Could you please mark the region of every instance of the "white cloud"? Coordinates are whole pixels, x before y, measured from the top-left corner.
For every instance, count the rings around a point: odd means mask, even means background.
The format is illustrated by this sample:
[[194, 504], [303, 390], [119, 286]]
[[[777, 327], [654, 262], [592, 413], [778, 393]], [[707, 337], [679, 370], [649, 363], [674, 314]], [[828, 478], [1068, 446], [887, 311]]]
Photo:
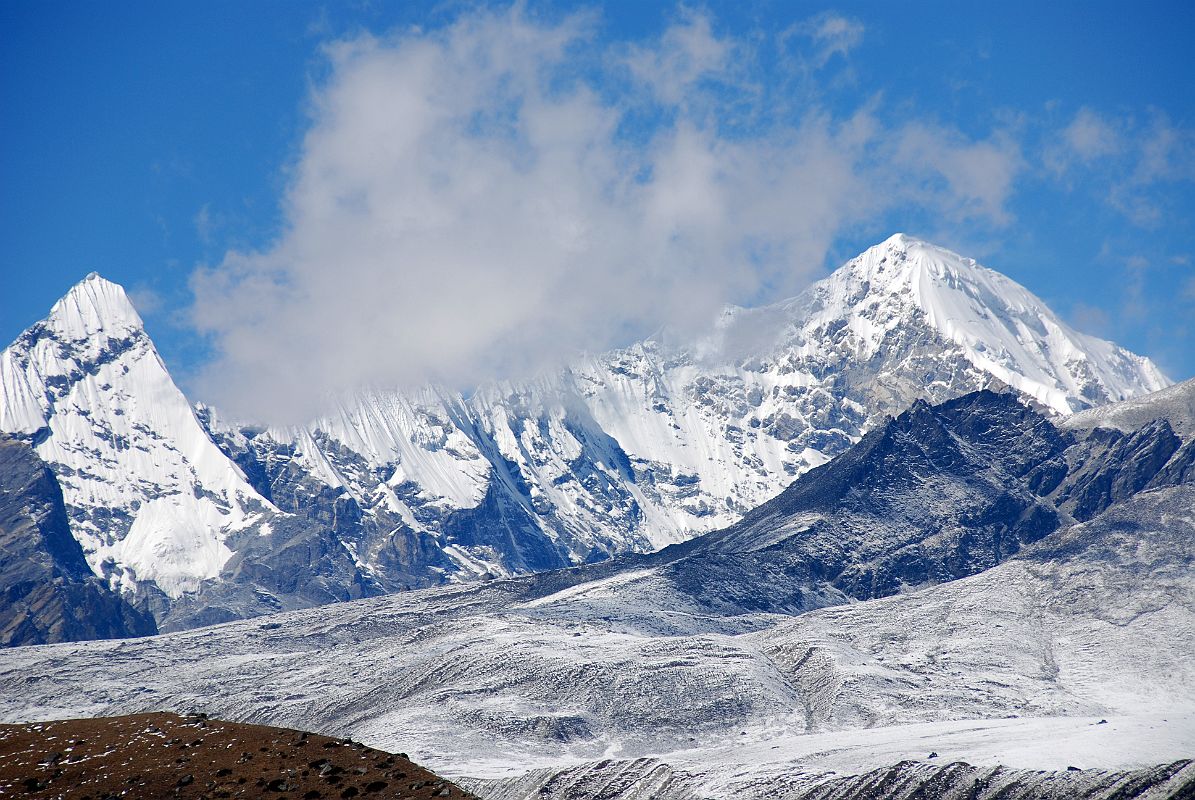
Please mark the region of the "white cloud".
[[128, 290], [129, 298], [140, 315], [144, 317], [155, 315], [165, 307], [165, 301], [159, 292], [146, 285], [136, 285]]
[[1174, 125], [1164, 114], [1154, 113], [1147, 124], [1132, 126], [1134, 146], [1127, 163], [1109, 189], [1109, 202], [1138, 227], [1157, 228], [1166, 222], [1165, 203], [1167, 187], [1195, 180], [1195, 132]]
[[793, 32], [809, 38], [814, 46], [809, 58], [815, 66], [822, 67], [836, 55], [846, 56], [862, 42], [865, 30], [861, 22], [830, 12], [823, 12], [794, 27]]
[[1001, 224], [1012, 221], [1004, 206], [1012, 191], [1013, 179], [1023, 166], [1019, 146], [1010, 136], [996, 135], [986, 140], [974, 141], [941, 126], [928, 126], [921, 123], [909, 123], [894, 139], [896, 146], [895, 163], [904, 168], [919, 165], [926, 181], [921, 187], [923, 202], [934, 198], [953, 221], [986, 217]]
[[1147, 128], [1139, 134], [1140, 157], [1133, 177], [1134, 184], [1145, 185], [1161, 182], [1195, 181], [1195, 131], [1177, 126], [1164, 114], [1155, 111]]
[[1121, 136], [1111, 124], [1089, 108], [1082, 108], [1077, 113], [1074, 119], [1062, 132], [1062, 139], [1072, 155], [1085, 162], [1119, 153], [1123, 147]]
[[[200, 391], [236, 415], [289, 422], [311, 415], [331, 395], [366, 384], [399, 385], [435, 380], [466, 386], [497, 375], [526, 373], [572, 353], [623, 344], [664, 324], [681, 327], [705, 323], [722, 303], [771, 299], [795, 292], [820, 270], [834, 237], [894, 208], [919, 207], [945, 218], [1007, 223], [1006, 201], [1021, 165], [1016, 144], [998, 134], [977, 141], [938, 125], [885, 125], [870, 105], [843, 119], [811, 109], [731, 137], [720, 130], [718, 110], [743, 99], [732, 90], [741, 42], [719, 39], [705, 16], [686, 14], [655, 42], [631, 48], [597, 45], [588, 15], [546, 25], [516, 9], [473, 13], [440, 30], [340, 41], [328, 47], [329, 77], [313, 89], [311, 122], [284, 199], [286, 232], [259, 252], [234, 252], [193, 276], [195, 324], [210, 334], [219, 356], [200, 377]], [[660, 122], [628, 132], [648, 95]], [[826, 41], [847, 42], [850, 32], [829, 26]]]
[[710, 17], [686, 9], [682, 14], [680, 21], [667, 28], [660, 40], [650, 45], [633, 45], [628, 48], [624, 62], [636, 80], [651, 91], [662, 102], [671, 106], [684, 106], [694, 97], [693, 90], [701, 81], [712, 78], [725, 79], [731, 71], [736, 52], [741, 56], [743, 47], [730, 40], [714, 36]]
[[1072, 306], [1070, 313], [1070, 320], [1074, 327], [1081, 331], [1099, 336], [1105, 337], [1109, 335], [1111, 320], [1106, 310], [1077, 300]]
[[218, 221], [214, 216], [210, 208], [210, 204], [204, 204], [194, 216], [193, 221], [196, 232], [201, 242], [206, 245], [211, 243], [213, 238], [213, 234], [218, 226]]
[[1143, 228], [1156, 228], [1165, 222], [1165, 187], [1195, 180], [1195, 133], [1172, 123], [1166, 115], [1154, 110], [1144, 121], [1131, 115], [1106, 116], [1084, 106], [1065, 127], [1051, 131], [1042, 152], [1042, 163], [1069, 188], [1073, 188], [1077, 181], [1088, 180], [1102, 186], [1107, 202], [1133, 224]]

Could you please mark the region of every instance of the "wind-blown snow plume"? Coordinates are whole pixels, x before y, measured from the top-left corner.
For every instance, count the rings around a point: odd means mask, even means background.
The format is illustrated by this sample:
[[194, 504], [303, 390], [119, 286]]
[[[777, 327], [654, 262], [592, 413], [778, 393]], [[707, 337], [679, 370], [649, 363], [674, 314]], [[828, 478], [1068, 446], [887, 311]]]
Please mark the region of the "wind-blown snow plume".
[[[777, 113], [738, 71], [757, 44], [721, 37], [706, 16], [686, 13], [656, 41], [598, 47], [590, 35], [598, 20], [584, 14], [546, 23], [515, 9], [466, 14], [444, 28], [340, 41], [327, 46], [328, 76], [313, 87], [310, 124], [284, 197], [285, 232], [261, 251], [235, 252], [193, 276], [195, 323], [213, 337], [218, 356], [201, 377], [201, 389], [231, 412], [283, 422], [317, 412], [321, 397], [366, 384], [399, 384], [438, 380], [470, 386], [482, 378], [534, 369], [577, 349], [599, 350], [631, 341], [660, 326], [705, 323], [723, 302], [751, 303], [791, 294], [815, 276], [835, 235], [897, 206], [912, 205], [943, 215], [1002, 224], [1020, 153], [998, 130], [980, 141], [924, 122], [885, 125], [872, 105], [836, 116], [816, 107]], [[826, 47], [807, 33], [782, 38], [786, 46]], [[843, 55], [864, 33], [856, 24], [836, 50]]]

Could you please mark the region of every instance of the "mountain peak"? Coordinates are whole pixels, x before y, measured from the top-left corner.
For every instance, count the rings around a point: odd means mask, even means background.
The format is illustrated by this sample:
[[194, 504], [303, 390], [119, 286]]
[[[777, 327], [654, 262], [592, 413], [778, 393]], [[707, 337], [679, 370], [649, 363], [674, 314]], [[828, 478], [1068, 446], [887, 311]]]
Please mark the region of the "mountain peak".
[[896, 232], [883, 241], [876, 244], [866, 250], [860, 257], [874, 251], [881, 253], [895, 251], [907, 253], [924, 252], [945, 254], [965, 263], [974, 264], [974, 262], [935, 243], [903, 232]]
[[224, 542], [229, 530], [242, 531], [270, 509], [236, 466], [211, 439], [167, 371], [124, 288], [92, 272], [54, 304], [47, 318], [29, 328], [0, 354], [0, 431], [26, 437], [59, 479], [72, 530], [93, 572], [111, 587], [129, 591], [149, 582], [171, 598], [197, 590], [202, 582], [216, 577], [233, 552]]
[[106, 279], [95, 272], [91, 272], [64, 295], [52, 308], [46, 322], [49, 327], [71, 339], [83, 339], [103, 332], [114, 334], [141, 329], [143, 322], [122, 286]]
[[1085, 408], [1160, 389], [1171, 383], [1152, 362], [1103, 340], [1076, 331], [1054, 314], [1042, 300], [1012, 279], [948, 249], [899, 232], [859, 255], [809, 290], [816, 299], [815, 329], [828, 329], [845, 321], [858, 338], [861, 351], [873, 356], [926, 329], [979, 370], [1064, 415]]
[[919, 239], [903, 232], [896, 232], [887, 239], [873, 247], [875, 248], [902, 249], [914, 244], [925, 244], [924, 240]]
[[879, 285], [890, 289], [901, 288], [923, 276], [931, 279], [941, 279], [956, 275], [978, 272], [999, 275], [975, 263], [974, 259], [966, 257], [937, 244], [902, 233], [897, 233], [882, 242], [873, 246], [848, 263], [849, 270], [869, 280], [880, 279]]

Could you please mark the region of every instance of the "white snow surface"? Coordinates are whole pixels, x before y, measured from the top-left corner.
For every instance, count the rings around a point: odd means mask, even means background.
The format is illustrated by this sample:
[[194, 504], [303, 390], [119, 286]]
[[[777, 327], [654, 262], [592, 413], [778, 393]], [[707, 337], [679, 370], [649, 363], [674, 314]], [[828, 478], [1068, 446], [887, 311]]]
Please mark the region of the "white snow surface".
[[180, 390], [176, 387], [143, 328], [141, 320], [122, 288], [92, 273], [56, 304], [45, 321], [30, 329], [0, 355], [0, 431], [34, 436], [37, 452], [55, 470], [72, 520], [72, 532], [81, 543], [92, 569], [115, 585], [132, 591], [138, 581], [150, 581], [173, 598], [197, 589], [204, 579], [215, 578], [232, 553], [224, 543], [227, 533], [249, 525], [269, 505], [247, 484], [240, 470], [212, 442]]
[[[435, 536], [465, 578], [483, 572], [509, 574], [502, 552], [443, 539], [437, 522], [456, 509], [473, 509], [495, 488], [514, 500], [541, 531], [577, 563], [624, 551], [648, 551], [730, 524], [786, 487], [795, 477], [847, 448], [873, 425], [922, 397], [933, 402], [992, 385], [1010, 385], [1060, 414], [1158, 390], [1169, 383], [1149, 360], [1071, 329], [1022, 286], [955, 253], [899, 234], [865, 252], [795, 298], [760, 309], [727, 308], [697, 341], [677, 341], [669, 333], [610, 353], [580, 357], [566, 367], [531, 380], [484, 385], [468, 397], [442, 388], [359, 392], [307, 426], [267, 430], [257, 438], [293, 448], [295, 464], [316, 480], [358, 499], [365, 513], [392, 510], [414, 531]], [[260, 524], [276, 510], [247, 483], [240, 469], [215, 446], [163, 366], [123, 289], [93, 274], [74, 288], [36, 325], [0, 354], [0, 431], [35, 437], [38, 451], [56, 470], [92, 568], [126, 590], [145, 580], [175, 598], [217, 575], [229, 556], [228, 532]], [[212, 427], [236, 440], [242, 434], [211, 412]], [[366, 466], [344, 462], [346, 451]]]
[[[898, 413], [920, 397], [934, 402], [991, 385], [1011, 386], [1058, 414], [1156, 391], [1171, 383], [1150, 360], [1072, 329], [1026, 288], [966, 257], [899, 233], [851, 261], [797, 297], [761, 309], [726, 308], [707, 335], [682, 343], [665, 334], [621, 350], [578, 358], [566, 368], [526, 381], [483, 385], [470, 397], [432, 387], [410, 393], [373, 391], [360, 394], [302, 430], [271, 430], [268, 435], [310, 449], [309, 432], [318, 431], [358, 453], [375, 469], [396, 468], [390, 485], [410, 481], [421, 488], [422, 501], [457, 508], [474, 507], [494, 480], [530, 486], [530, 506], [550, 538], [567, 531], [580, 559], [588, 548], [613, 552], [654, 549], [737, 521], [743, 513], [777, 494], [795, 477], [842, 451], [885, 415]], [[327, 482], [364, 494], [368, 489], [330, 468]], [[604, 479], [596, 483], [578, 480], [578, 462], [593, 463]]]
[[717, 614], [672, 587], [664, 573], [640, 569], [554, 589], [547, 579], [522, 579], [406, 593], [145, 639], [21, 648], [0, 652], [0, 720], [16, 721], [158, 709], [201, 710], [223, 718], [313, 729], [401, 752], [446, 775], [512, 779], [535, 770], [668, 768], [694, 798], [775, 797], [778, 788], [938, 754], [941, 759], [1039, 769], [1140, 767], [1193, 755], [1195, 745], [1195, 486], [1144, 492], [1091, 521], [1052, 535], [1017, 559], [970, 578], [891, 597], [797, 615]]
[[1188, 439], [1195, 434], [1195, 377], [1149, 395], [1084, 411], [1071, 416], [1063, 422], [1064, 426], [1072, 429], [1111, 428], [1129, 432], [1137, 429], [1156, 419], [1165, 419], [1182, 438]]

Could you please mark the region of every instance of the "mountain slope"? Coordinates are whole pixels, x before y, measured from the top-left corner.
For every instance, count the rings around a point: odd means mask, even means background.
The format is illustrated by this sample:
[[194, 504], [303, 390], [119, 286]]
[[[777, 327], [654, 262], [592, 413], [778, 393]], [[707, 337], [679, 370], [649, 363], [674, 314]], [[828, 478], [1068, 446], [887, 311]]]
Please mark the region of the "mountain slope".
[[[605, 786], [626, 764], [601, 759], [662, 758], [683, 775], [671, 781], [700, 797], [772, 797], [781, 780], [810, 783], [936, 752], [943, 759], [1064, 771], [1069, 765], [1121, 769], [1184, 757], [1195, 736], [1195, 699], [1188, 653], [1192, 640], [1191, 529], [1155, 540], [1155, 524], [1134, 513], [1144, 539], [1116, 541], [1090, 529], [1088, 544], [1060, 562], [1012, 562], [977, 576], [924, 591], [790, 618], [753, 616], [736, 623], [758, 631], [732, 636], [720, 631], [728, 622], [702, 618], [637, 590], [618, 599], [606, 585], [458, 616], [445, 589], [301, 612], [259, 624], [243, 623], [125, 645], [116, 664], [109, 643], [15, 650], [4, 659], [6, 684], [22, 689], [4, 694], [4, 717], [197, 706], [232, 718], [287, 725], [303, 719], [318, 730], [410, 752], [443, 773], [493, 776], [592, 761]], [[1177, 543], [1181, 554], [1147, 589], [1140, 582]], [[1190, 492], [1171, 503], [1191, 503]]]
[[749, 510], [779, 493], [793, 478], [844, 450], [887, 415], [900, 413], [918, 398], [936, 402], [982, 388], [1013, 388], [1059, 414], [1156, 390], [1169, 383], [1151, 362], [1101, 340], [1075, 332], [1023, 287], [956, 254], [900, 234], [864, 253], [794, 299], [759, 309], [727, 309], [705, 336], [681, 343], [665, 336], [610, 353], [578, 359], [566, 368], [531, 381], [484, 386], [469, 398], [435, 389], [409, 395], [375, 391], [347, 401], [334, 413], [301, 430], [269, 430], [256, 437], [264, 472], [272, 449], [296, 448], [305, 454], [297, 468], [358, 498], [367, 518], [371, 509], [396, 509], [411, 529], [438, 537], [460, 572], [502, 575], [595, 560], [619, 552], [652, 550], [734, 522]]
[[1148, 360], [1071, 330], [1022, 287], [951, 252], [899, 235], [869, 250], [793, 300], [758, 309], [727, 309], [704, 336], [683, 343], [665, 335], [614, 352], [584, 358], [534, 380], [484, 385], [468, 397], [433, 386], [410, 392], [367, 391], [348, 398], [310, 425], [284, 429], [231, 424], [207, 406], [190, 407], [173, 382], [122, 289], [91, 275], [0, 355], [0, 430], [27, 439], [59, 477], [74, 533], [93, 572], [152, 612], [163, 630], [450, 582], [555, 569], [660, 548], [729, 525], [920, 398], [936, 403], [983, 387], [1014, 388], [1059, 413], [1160, 387], [1167, 382]]
[[151, 616], [132, 607], [92, 574], [79, 543], [72, 537], [60, 488], [55, 477], [27, 443], [0, 437], [0, 554], [0, 646], [39, 644], [80, 639], [113, 638], [150, 635], [157, 632]]
[[1074, 414], [1063, 423], [1065, 427], [1078, 430], [1102, 427], [1128, 432], [1138, 429], [1153, 420], [1165, 419], [1175, 431], [1187, 437], [1195, 435], [1195, 377], [1140, 398], [1098, 407]]
[[[411, 752], [443, 773], [501, 780], [536, 770], [575, 774], [554, 783], [577, 797], [601, 797], [606, 786], [637, 784], [670, 797], [771, 797], [912, 759], [1038, 770], [1139, 768], [1189, 757], [1195, 739], [1195, 524], [1195, 485], [1190, 480], [1139, 490], [1078, 523], [1059, 510], [1060, 529], [997, 556], [1008, 560], [975, 575], [849, 603], [832, 526], [788, 536], [810, 512], [845, 519], [883, 509], [936, 514], [924, 533], [927, 553], [963, 552], [971, 541], [989, 548], [1000, 525], [978, 524], [996, 491], [1029, 491], [1043, 506], [1061, 502], [1073, 450], [1085, 476], [1103, 449], [1087, 450], [1087, 439], [1057, 432], [1047, 418], [1003, 396], [982, 392], [894, 419], [842, 459], [810, 473], [743, 526], [648, 555], [505, 581], [425, 590], [122, 644], [92, 643], [9, 651], [0, 660], [0, 714], [9, 718], [151, 708], [199, 708], [230, 718], [309, 727]], [[865, 535], [859, 563], [881, 563], [911, 544], [883, 529]], [[919, 471], [933, 461], [967, 491], [944, 492]], [[806, 586], [805, 598], [839, 605], [793, 614], [795, 586]], [[1031, 480], [1042, 464], [1061, 464], [1065, 473], [1049, 484]], [[540, 771], [526, 782], [531, 794], [554, 781]]]
[[46, 320], [33, 326], [0, 355], [4, 402], [0, 404], [0, 430], [28, 437], [59, 478], [71, 521], [71, 530], [82, 545], [92, 570], [118, 588], [133, 592], [144, 581], [172, 598], [197, 590], [204, 579], [215, 578], [232, 553], [226, 542], [229, 534], [247, 527], [268, 508], [208, 437], [167, 372], [124, 290], [92, 273], [57, 303]]
[[[1067, 522], [1047, 497], [1038, 496], [1038, 472], [1056, 463], [1074, 440], [1060, 433], [1044, 417], [1020, 404], [1013, 396], [981, 391], [932, 407], [922, 402], [869, 434], [843, 455], [805, 474], [774, 499], [753, 510], [734, 526], [660, 552], [654, 560], [665, 563], [663, 571], [682, 593], [713, 594], [747, 608], [778, 611], [799, 611], [848, 600], [887, 596], [911, 587], [957, 579], [993, 567]], [[718, 574], [727, 584], [711, 593], [709, 575]], [[751, 576], [777, 573], [777, 580], [761, 584]]]

